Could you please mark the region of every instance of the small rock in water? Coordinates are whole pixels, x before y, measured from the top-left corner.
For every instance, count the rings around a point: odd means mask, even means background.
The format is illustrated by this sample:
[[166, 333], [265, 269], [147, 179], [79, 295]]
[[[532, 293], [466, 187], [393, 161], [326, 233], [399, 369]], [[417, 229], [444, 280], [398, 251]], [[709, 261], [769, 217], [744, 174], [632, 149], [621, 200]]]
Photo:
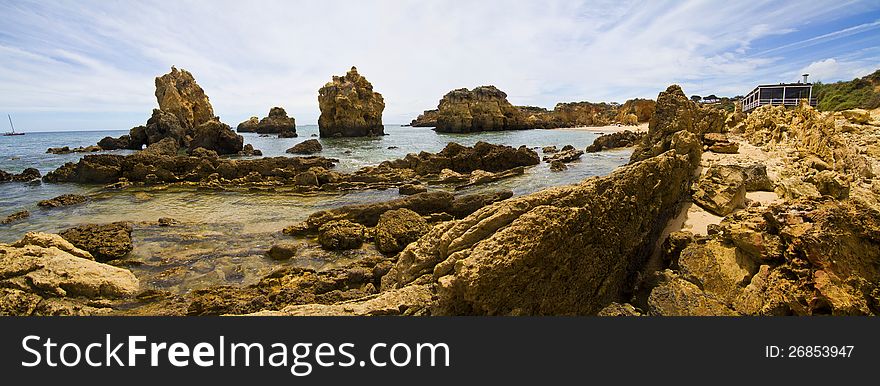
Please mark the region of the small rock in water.
[[290, 148], [286, 150], [287, 153], [296, 154], [306, 154], [304, 155], [313, 154], [322, 151], [322, 146], [318, 140], [314, 139], [310, 139], [303, 142], [297, 144]]
[[563, 162], [559, 160], [553, 160], [550, 165], [550, 170], [554, 172], [567, 170], [567, 167], [564, 162]]
[[164, 227], [176, 225], [178, 224], [178, 221], [172, 218], [167, 217], [163, 217], [158, 219], [158, 222], [159, 226], [164, 226]]
[[558, 149], [555, 147], [557, 146], [546, 146], [541, 149], [543, 153], [547, 154], [554, 153], [558, 152]]
[[43, 200], [38, 202], [38, 206], [45, 208], [54, 208], [62, 206], [66, 206], [84, 203], [88, 200], [85, 196], [73, 194], [64, 194], [48, 200]]
[[389, 146], [387, 149], [391, 150], [392, 149], [398, 149], [398, 146]]
[[289, 243], [283, 243], [274, 245], [267, 251], [266, 255], [270, 258], [274, 260], [287, 260], [295, 256], [297, 251], [299, 248], [299, 244]]
[[398, 190], [400, 195], [412, 195], [420, 193], [427, 192], [427, 188], [423, 185], [419, 184], [407, 184], [400, 186]]
[[27, 210], [21, 210], [23, 211], [16, 212], [6, 217], [2, 220], [0, 220], [0, 224], [10, 224], [10, 223], [22, 220], [30, 216], [30, 212]]
[[133, 249], [131, 236], [132, 228], [131, 224], [124, 222], [106, 224], [86, 224], [71, 228], [59, 233], [59, 235], [77, 247], [91, 253], [98, 262], [106, 262], [123, 258]]
[[359, 248], [363, 243], [365, 238], [364, 234], [367, 229], [362, 225], [346, 220], [330, 221], [322, 226], [318, 229], [319, 234], [318, 241], [324, 249], [331, 250], [342, 250]]

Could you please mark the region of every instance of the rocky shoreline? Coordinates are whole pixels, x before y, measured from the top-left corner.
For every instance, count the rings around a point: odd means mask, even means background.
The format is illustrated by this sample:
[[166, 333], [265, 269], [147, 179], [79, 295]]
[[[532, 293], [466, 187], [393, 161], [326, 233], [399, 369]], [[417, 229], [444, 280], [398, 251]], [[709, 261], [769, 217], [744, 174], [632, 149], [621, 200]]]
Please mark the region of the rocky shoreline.
[[[292, 157], [236, 158], [222, 155], [257, 154], [215, 116], [204, 93], [186, 71], [175, 70], [156, 80], [159, 105], [148, 122], [120, 138], [105, 138], [100, 146], [139, 150], [133, 154], [89, 154], [44, 175], [30, 169], [18, 174], [0, 173], [0, 181], [33, 181], [103, 184], [106, 189], [123, 190], [135, 187], [193, 186], [199, 189], [278, 189], [298, 193], [397, 189], [400, 198], [327, 208], [275, 228], [271, 245], [261, 253], [278, 268], [249, 285], [215, 285], [182, 293], [147, 289], [129, 268], [134, 225], [126, 222], [79, 224], [55, 234], [32, 232], [12, 244], [0, 244], [0, 315], [647, 315], [670, 316], [742, 315], [880, 315], [880, 183], [874, 179], [880, 160], [880, 111], [819, 112], [805, 104], [792, 109], [764, 106], [747, 115], [695, 104], [675, 84], [659, 94], [655, 102], [635, 101], [611, 108], [589, 104], [559, 105], [552, 113], [510, 105], [504, 93], [493, 87], [455, 90], [443, 98], [435, 115], [437, 131], [461, 132], [523, 129], [555, 124], [650, 121], [647, 133], [622, 131], [600, 136], [587, 149], [547, 146], [539, 150], [478, 142], [470, 147], [451, 142], [439, 152], [418, 152], [348, 172], [333, 171], [338, 161], [316, 155], [324, 149], [318, 140], [305, 141], [288, 150]], [[321, 88], [322, 137], [381, 135], [382, 96], [354, 69]], [[482, 189], [477, 193], [460, 191], [520, 175], [544, 162], [559, 173], [589, 153], [633, 146], [628, 163], [609, 174], [520, 196], [507, 189]], [[321, 270], [283, 265], [306, 249], [331, 254], [351, 253], [356, 259]], [[243, 122], [238, 131], [295, 133], [295, 122], [274, 107], [267, 118]], [[90, 197], [66, 194], [44, 202], [46, 208], [83, 204]], [[30, 214], [19, 210], [2, 223], [25, 222]], [[174, 228], [178, 223], [165, 217], [151, 226]], [[349, 102], [362, 108], [349, 115]]]

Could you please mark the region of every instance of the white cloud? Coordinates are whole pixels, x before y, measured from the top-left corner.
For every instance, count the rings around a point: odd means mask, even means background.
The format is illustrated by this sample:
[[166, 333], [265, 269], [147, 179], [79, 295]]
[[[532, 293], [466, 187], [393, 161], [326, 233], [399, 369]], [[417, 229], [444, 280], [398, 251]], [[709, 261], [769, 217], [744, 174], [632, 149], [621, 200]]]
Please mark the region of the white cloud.
[[303, 125], [318, 121], [317, 90], [335, 74], [341, 74], [354, 64], [386, 98], [385, 123], [405, 123], [424, 109], [434, 108], [442, 95], [453, 88], [493, 84], [507, 92], [513, 103], [552, 107], [556, 102], [582, 100], [605, 101], [654, 96], [669, 84], [677, 81], [690, 93], [738, 94], [751, 87], [760, 76], [791, 74], [804, 64], [780, 63], [780, 57], [743, 55], [760, 39], [792, 32], [805, 21], [847, 8], [842, 5], [818, 2], [805, 3], [686, 1], [600, 1], [581, 3], [564, 0], [524, 1], [340, 1], [300, 2], [276, 1], [145, 2], [43, 3], [5, 3], [0, 6], [6, 18], [0, 25], [0, 91], [0, 106], [17, 111], [142, 112], [136, 121], [144, 120], [155, 105], [153, 79], [174, 65], [191, 71], [210, 97], [217, 113], [231, 125], [251, 115], [265, 115], [271, 106], [282, 105]]
[[876, 64], [872, 67], [868, 67], [864, 62], [854, 61], [839, 61], [834, 58], [829, 58], [813, 62], [800, 71], [801, 74], [809, 74], [809, 79], [812, 83], [818, 81], [827, 83], [839, 80], [848, 80], [864, 76], [876, 70]]

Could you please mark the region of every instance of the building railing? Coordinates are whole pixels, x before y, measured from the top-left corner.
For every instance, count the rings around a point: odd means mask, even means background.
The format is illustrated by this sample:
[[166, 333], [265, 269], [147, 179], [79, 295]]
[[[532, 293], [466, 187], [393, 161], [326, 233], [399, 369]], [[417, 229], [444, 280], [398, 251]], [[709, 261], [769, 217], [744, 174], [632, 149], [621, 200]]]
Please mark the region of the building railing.
[[[764, 99], [756, 99], [749, 102], [742, 101], [742, 111], [747, 112], [763, 105], [780, 106], [795, 106], [799, 105], [801, 100], [808, 99], [806, 98], [768, 98]], [[815, 107], [817, 104], [817, 98], [809, 98], [809, 105]]]

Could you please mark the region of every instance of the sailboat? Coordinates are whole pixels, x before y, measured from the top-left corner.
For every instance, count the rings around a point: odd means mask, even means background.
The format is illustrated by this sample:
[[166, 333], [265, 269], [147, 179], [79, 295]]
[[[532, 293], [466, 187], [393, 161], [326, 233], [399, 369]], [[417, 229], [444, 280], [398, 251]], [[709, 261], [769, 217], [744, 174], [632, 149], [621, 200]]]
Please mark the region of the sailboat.
[[11, 119], [11, 116], [8, 114], [7, 116], [9, 120], [12, 131], [11, 132], [7, 132], [2, 135], [6, 136], [10, 136], [25, 135], [25, 133], [21, 132], [17, 133], [15, 132], [13, 123]]

